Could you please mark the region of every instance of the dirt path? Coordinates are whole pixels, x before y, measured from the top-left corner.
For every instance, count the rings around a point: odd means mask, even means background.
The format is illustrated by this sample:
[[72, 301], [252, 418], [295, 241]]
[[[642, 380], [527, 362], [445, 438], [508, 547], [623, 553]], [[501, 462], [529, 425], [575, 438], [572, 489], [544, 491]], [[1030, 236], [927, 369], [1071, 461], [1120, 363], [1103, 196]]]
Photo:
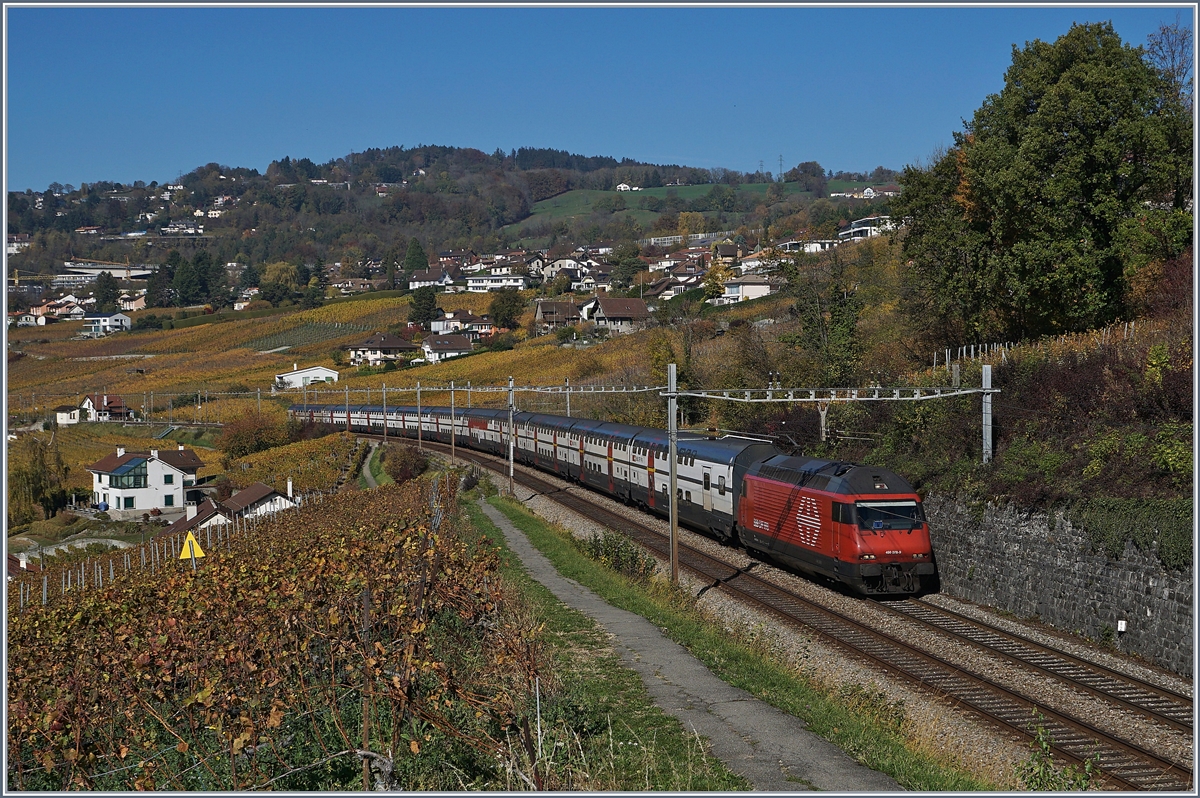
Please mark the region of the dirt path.
[[642, 617], [614, 607], [583, 586], [560, 575], [554, 567], [501, 512], [482, 499], [478, 505], [503, 534], [532, 577], [548, 587], [562, 602], [591, 616], [612, 635], [612, 645], [627, 666], [639, 673], [654, 702], [698, 735], [708, 738], [712, 753], [752, 783], [757, 791], [792, 793], [813, 790], [859, 793], [900, 791], [899, 785], [889, 776], [859, 765], [845, 752], [806, 729], [804, 723], [739, 689], [724, 683], [682, 647], [662, 635], [659, 629]]
[[134, 545], [128, 542], [107, 538], [75, 538], [41, 548], [40, 553], [36, 547], [24, 552], [31, 560], [35, 560], [39, 553], [49, 557], [60, 550], [75, 548], [82, 548], [94, 543], [102, 543], [117, 548], [128, 548]]
[[364, 458], [361, 472], [368, 489], [378, 488], [378, 484], [371, 472], [371, 462], [374, 457], [379, 444], [378, 442], [371, 442], [369, 451], [366, 457]]

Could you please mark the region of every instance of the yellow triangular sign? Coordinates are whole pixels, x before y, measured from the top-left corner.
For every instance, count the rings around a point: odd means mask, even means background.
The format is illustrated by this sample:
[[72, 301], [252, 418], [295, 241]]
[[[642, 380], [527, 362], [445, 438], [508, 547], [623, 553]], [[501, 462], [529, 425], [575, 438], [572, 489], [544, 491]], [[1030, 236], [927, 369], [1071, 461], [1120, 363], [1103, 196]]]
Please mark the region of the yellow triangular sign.
[[190, 557], [201, 558], [206, 556], [192, 532], [189, 531], [182, 547], [179, 559], [184, 560], [192, 558]]

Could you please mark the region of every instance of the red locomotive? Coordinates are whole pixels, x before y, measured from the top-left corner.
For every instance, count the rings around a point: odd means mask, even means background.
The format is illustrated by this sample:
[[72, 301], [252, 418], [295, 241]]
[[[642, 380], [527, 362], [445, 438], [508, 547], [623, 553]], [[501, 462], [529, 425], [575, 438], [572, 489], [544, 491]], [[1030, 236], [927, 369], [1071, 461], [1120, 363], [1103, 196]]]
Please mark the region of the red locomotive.
[[906, 480], [891, 471], [873, 466], [778, 454], [753, 464], [743, 479], [737, 517], [737, 531], [744, 545], [796, 569], [833, 579], [865, 594], [908, 594], [935, 590], [936, 572], [929, 535], [920, 499]]

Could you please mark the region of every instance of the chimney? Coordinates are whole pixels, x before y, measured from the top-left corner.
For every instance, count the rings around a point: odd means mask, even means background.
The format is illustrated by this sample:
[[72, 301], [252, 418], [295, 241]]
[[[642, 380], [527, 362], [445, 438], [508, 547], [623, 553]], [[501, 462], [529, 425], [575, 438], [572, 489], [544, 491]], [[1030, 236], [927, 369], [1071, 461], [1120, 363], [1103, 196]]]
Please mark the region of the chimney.
[[108, 399], [107, 394], [103, 394], [103, 399], [102, 408], [106, 408], [108, 405]]
[[293, 365], [293, 371], [297, 371], [298, 369], [298, 365], [299, 364], [295, 363]]
[[178, 447], [178, 451], [184, 451], [185, 446], [181, 443], [179, 443], [177, 449]]
[[193, 518], [197, 515], [198, 509], [196, 502], [186, 502], [186, 516], [189, 520]]
[[289, 499], [293, 498], [293, 481], [290, 476], [287, 481], [287, 495]]
[[125, 448], [122, 446], [117, 446], [116, 448], [117, 456], [120, 457], [124, 456], [125, 452]]
[[150, 451], [151, 457], [157, 459], [158, 457], [158, 450], [156, 449], [151, 449]]

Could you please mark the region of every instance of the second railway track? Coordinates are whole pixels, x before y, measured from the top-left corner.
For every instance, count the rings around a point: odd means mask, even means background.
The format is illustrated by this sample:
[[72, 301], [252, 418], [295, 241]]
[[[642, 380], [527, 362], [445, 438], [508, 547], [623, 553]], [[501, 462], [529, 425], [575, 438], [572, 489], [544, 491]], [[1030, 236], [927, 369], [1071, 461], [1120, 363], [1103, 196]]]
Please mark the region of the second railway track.
[[[1078, 766], [1090, 760], [1095, 763], [1108, 787], [1127, 790], [1190, 791], [1194, 778], [1190, 765], [1162, 755], [1064, 712], [1056, 711], [1035, 698], [1010, 689], [793, 592], [680, 541], [680, 565], [699, 577], [790, 624], [814, 631], [837, 646], [959, 706], [969, 709], [995, 726], [1033, 740], [1035, 723], [1049, 733], [1055, 755]], [[1012, 664], [1061, 681], [1075, 688], [1179, 730], [1192, 731], [1192, 699], [1028, 640], [915, 600], [875, 605], [962, 640]], [[513, 477], [519, 484], [630, 537], [665, 558], [670, 544], [662, 533], [518, 467]], [[506, 474], [506, 461], [459, 447], [457, 457]], [[448, 445], [424, 442], [431, 449], [448, 452]]]

